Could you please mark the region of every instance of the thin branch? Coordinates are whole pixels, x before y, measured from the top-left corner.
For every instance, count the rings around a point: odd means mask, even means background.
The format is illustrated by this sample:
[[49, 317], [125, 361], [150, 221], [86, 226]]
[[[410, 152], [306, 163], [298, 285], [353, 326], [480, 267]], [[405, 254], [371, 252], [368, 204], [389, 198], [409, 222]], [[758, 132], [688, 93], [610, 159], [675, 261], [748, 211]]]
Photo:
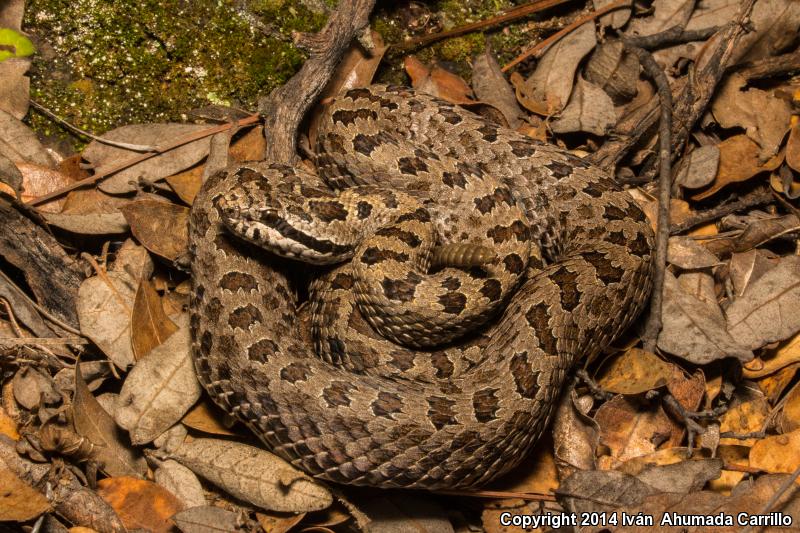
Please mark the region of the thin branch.
[[753, 191], [733, 201], [697, 213], [679, 224], [676, 224], [670, 227], [670, 235], [676, 235], [691, 229], [697, 226], [720, 218], [740, 210], [773, 202], [773, 196], [769, 189], [761, 188]]
[[649, 52], [636, 46], [630, 45], [624, 40], [625, 48], [637, 56], [645, 72], [655, 83], [659, 97], [661, 109], [661, 117], [659, 127], [659, 158], [660, 170], [658, 194], [659, 207], [657, 224], [652, 297], [650, 303], [650, 310], [643, 336], [644, 349], [654, 353], [657, 338], [662, 326], [663, 283], [665, 274], [669, 233], [669, 214], [671, 194], [671, 151], [672, 93], [666, 75]]
[[426, 44], [446, 38], [456, 37], [471, 32], [506, 23], [569, 1], [570, 0], [539, 0], [503, 11], [502, 10], [499, 14], [488, 19], [469, 24], [463, 25], [450, 30], [409, 39], [394, 46], [399, 49], [406, 49]]
[[[293, 163], [296, 159], [297, 132], [300, 124], [306, 114], [313, 105], [331, 78], [338, 63], [352, 41], [368, 28], [368, 18], [374, 4], [374, 0], [341, 0], [323, 29], [318, 34], [300, 34], [295, 38], [298, 46], [309, 51], [310, 55], [301, 68], [286, 84], [273, 90], [271, 94], [259, 102], [259, 111], [265, 118], [265, 134], [267, 142], [266, 160], [276, 163]], [[367, 35], [360, 40], [363, 44]]]
[[61, 196], [73, 190], [96, 183], [112, 174], [160, 154], [202, 138], [240, 126], [256, 123], [260, 119], [259, 115], [254, 114], [237, 121], [214, 126], [179, 138], [169, 143], [155, 147], [154, 151], [139, 154], [112, 166], [106, 170], [39, 197], [30, 200], [24, 205], [35, 206]]
[[72, 132], [83, 136], [104, 144], [138, 152], [144, 152], [155, 151], [156, 149], [149, 145], [141, 145], [114, 141], [97, 136], [86, 131], [58, 116], [46, 107], [31, 99], [30, 103], [33, 108], [47, 117], [61, 125]]
[[651, 50], [663, 47], [695, 41], [699, 41], [706, 40], [719, 30], [721, 26], [715, 26], [697, 30], [686, 30], [680, 25], [676, 25], [662, 32], [650, 35], [626, 37], [625, 41], [631, 45], [647, 50]]

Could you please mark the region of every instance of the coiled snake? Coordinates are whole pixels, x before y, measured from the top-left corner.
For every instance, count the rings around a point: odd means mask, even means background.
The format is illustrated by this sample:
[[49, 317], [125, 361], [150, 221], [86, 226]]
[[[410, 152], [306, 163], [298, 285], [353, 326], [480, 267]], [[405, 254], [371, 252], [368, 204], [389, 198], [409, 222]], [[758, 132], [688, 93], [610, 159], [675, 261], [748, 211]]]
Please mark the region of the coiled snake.
[[[198, 377], [215, 402], [242, 421], [274, 452], [310, 474], [334, 482], [385, 487], [447, 488], [479, 486], [516, 466], [545, 428], [570, 366], [579, 358], [596, 354], [630, 324], [644, 306], [651, 287], [652, 232], [640, 208], [600, 170], [554, 146], [537, 142], [453, 105], [408, 89], [378, 85], [344, 92], [326, 110], [318, 134], [316, 166], [321, 179], [306, 170], [262, 163], [245, 164], [209, 178], [196, 198], [191, 217], [193, 350]], [[310, 287], [310, 305], [299, 308], [292, 272], [311, 268], [253, 247], [254, 242], [286, 257], [314, 263], [343, 265], [323, 268]]]

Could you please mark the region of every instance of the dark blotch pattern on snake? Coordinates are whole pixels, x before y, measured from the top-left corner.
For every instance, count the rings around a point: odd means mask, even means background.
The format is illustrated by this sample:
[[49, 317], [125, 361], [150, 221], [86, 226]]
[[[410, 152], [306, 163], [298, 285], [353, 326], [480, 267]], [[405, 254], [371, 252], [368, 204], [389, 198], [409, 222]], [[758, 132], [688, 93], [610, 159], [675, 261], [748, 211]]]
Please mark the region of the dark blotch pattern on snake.
[[[321, 178], [301, 169], [255, 162], [210, 177], [195, 200], [191, 216], [193, 349], [198, 377], [216, 403], [247, 424], [272, 451], [313, 476], [336, 482], [385, 487], [446, 488], [479, 486], [516, 466], [544, 430], [570, 367], [578, 359], [596, 354], [636, 318], [650, 294], [653, 234], [640, 208], [604, 172], [552, 145], [538, 143], [451, 104], [404, 88], [376, 86], [345, 91], [327, 110], [319, 132], [316, 164]], [[310, 303], [298, 313], [295, 288], [286, 273], [302, 264], [277, 258], [245, 241], [278, 243], [267, 247], [285, 255], [319, 263], [343, 262], [312, 281]]]

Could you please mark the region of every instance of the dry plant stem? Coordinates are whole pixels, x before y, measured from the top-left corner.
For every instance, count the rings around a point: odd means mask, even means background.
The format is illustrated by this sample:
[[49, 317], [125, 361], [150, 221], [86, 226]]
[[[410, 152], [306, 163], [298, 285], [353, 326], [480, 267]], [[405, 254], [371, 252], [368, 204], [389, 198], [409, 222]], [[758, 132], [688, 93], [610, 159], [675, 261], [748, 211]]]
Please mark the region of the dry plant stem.
[[727, 215], [743, 209], [769, 203], [773, 201], [773, 196], [769, 189], [761, 188], [753, 191], [735, 200], [709, 209], [698, 213], [681, 223], [670, 227], [670, 235], [677, 235], [693, 228], [699, 225], [713, 221]]
[[[773, 507], [784, 493], [786, 493], [789, 489], [793, 487], [797, 479], [800, 478], [800, 466], [798, 466], [792, 474], [784, 481], [773, 495], [764, 506], [759, 514], [766, 515], [771, 512]], [[742, 533], [750, 533], [754, 530], [752, 526], [748, 526]]]
[[436, 493], [457, 496], [494, 499], [522, 499], [528, 501], [540, 501], [553, 502], [557, 501], [555, 496], [548, 494], [524, 492], [496, 491], [481, 490], [475, 491], [441, 490], [437, 490]]
[[428, 35], [424, 35], [419, 37], [407, 40], [394, 46], [401, 50], [423, 45], [443, 39], [459, 36], [474, 31], [509, 22], [569, 1], [570, 0], [539, 0], [507, 10], [495, 16], [485, 20], [457, 27], [450, 30]]
[[298, 72], [284, 85], [272, 91], [270, 95], [259, 102], [259, 111], [265, 118], [266, 158], [269, 162], [292, 164], [296, 159], [297, 130], [300, 124], [306, 114], [313, 105], [331, 78], [342, 56], [354, 38], [368, 26], [368, 18], [374, 4], [374, 0], [341, 0], [323, 29], [318, 34], [301, 34], [296, 41], [299, 46], [309, 51], [309, 57]]
[[33, 108], [47, 117], [75, 133], [86, 137], [104, 144], [130, 150], [143, 152], [154, 151], [154, 147], [146, 145], [139, 145], [108, 140], [90, 133], [80, 128], [58, 116], [44, 106], [30, 98], [30, 103]]
[[647, 50], [652, 50], [657, 48], [690, 42], [706, 40], [719, 30], [720, 26], [715, 26], [697, 30], [685, 30], [681, 25], [676, 25], [662, 32], [655, 34], [643, 36], [626, 37], [625, 40], [630, 46], [635, 46]]
[[642, 338], [645, 350], [654, 352], [657, 338], [662, 326], [663, 285], [665, 273], [669, 232], [669, 213], [672, 176], [671, 163], [671, 145], [672, 95], [666, 75], [650, 53], [643, 49], [624, 42], [627, 50], [637, 56], [644, 70], [652, 79], [656, 85], [661, 107], [661, 117], [659, 127], [659, 156], [660, 170], [658, 194], [659, 205], [656, 236], [656, 245], [654, 265], [653, 288], [650, 304], [650, 311]]
[[672, 114], [673, 118], [671, 153], [678, 154], [697, 120], [701, 117], [708, 105], [731, 60], [736, 49], [740, 38], [745, 32], [745, 23], [756, 0], [744, 0], [741, 5], [739, 13], [736, 19], [719, 33], [719, 45], [700, 71], [696, 72], [692, 80], [682, 92], [676, 100]]
[[534, 56], [543, 51], [569, 33], [585, 23], [595, 19], [611, 11], [622, 8], [630, 7], [631, 3], [629, 0], [620, 0], [579, 18], [544, 40], [525, 51], [513, 60], [501, 68], [502, 72], [506, 72], [527, 59]]
[[156, 147], [153, 151], [134, 156], [112, 167], [105, 171], [91, 176], [45, 195], [35, 198], [26, 203], [27, 206], [34, 206], [61, 196], [73, 190], [96, 183], [112, 174], [162, 153], [205, 137], [237, 127], [256, 123], [261, 118], [255, 114], [237, 121], [219, 125], [182, 137], [168, 144]]
[[800, 71], [800, 49], [793, 52], [737, 66], [736, 70], [745, 77], [748, 81], [767, 78], [794, 73]]

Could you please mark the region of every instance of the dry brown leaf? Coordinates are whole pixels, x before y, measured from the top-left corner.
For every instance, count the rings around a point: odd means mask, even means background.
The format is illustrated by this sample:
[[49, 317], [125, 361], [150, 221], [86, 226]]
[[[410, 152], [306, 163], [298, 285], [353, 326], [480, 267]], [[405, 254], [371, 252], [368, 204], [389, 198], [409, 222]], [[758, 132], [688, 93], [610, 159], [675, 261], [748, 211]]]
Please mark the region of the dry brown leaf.
[[82, 375], [80, 365], [76, 365], [74, 388], [75, 392], [72, 404], [72, 417], [75, 431], [80, 435], [93, 443], [91, 456], [107, 474], [113, 477], [120, 476], [142, 477], [147, 469], [146, 463], [137, 450], [132, 449], [125, 441], [120, 429], [109, 414], [101, 406], [89, 390]]
[[182, 423], [190, 428], [208, 433], [220, 435], [237, 435], [227, 427], [226, 428], [224, 417], [227, 416], [220, 408], [213, 404], [207, 399], [203, 399], [190, 410], [182, 419]]
[[556, 133], [585, 132], [600, 136], [605, 135], [613, 126], [617, 122], [613, 103], [609, 95], [600, 88], [579, 76], [575, 86], [570, 96], [569, 102], [557, 119], [551, 122], [551, 130]]
[[341, 524], [350, 520], [351, 515], [344, 510], [341, 505], [333, 505], [326, 509], [319, 511], [308, 513], [305, 525], [317, 527], [332, 527]]
[[656, 403], [650, 403], [640, 397], [618, 395], [601, 405], [594, 417], [600, 428], [600, 442], [610, 449], [612, 457], [618, 461], [625, 461], [640, 456], [652, 453], [664, 442], [670, 437], [672, 428], [669, 419], [661, 410]]
[[729, 184], [745, 181], [762, 172], [774, 170], [779, 166], [783, 159], [783, 155], [779, 154], [764, 162], [759, 159], [759, 146], [751, 139], [745, 135], [736, 135], [721, 142], [718, 146], [720, 153], [719, 167], [714, 181], [708, 189], [698, 193], [691, 198], [696, 201], [708, 198]]
[[138, 241], [150, 251], [172, 261], [188, 253], [188, 225], [189, 209], [185, 207], [166, 202], [154, 200], [139, 200], [130, 203], [120, 209], [131, 227], [131, 231]]
[[788, 166], [784, 165], [776, 172], [770, 173], [770, 186], [777, 192], [782, 194], [787, 198], [794, 200], [800, 197], [800, 182], [795, 179], [796, 173], [789, 170]]
[[742, 74], [731, 74], [718, 88], [712, 101], [711, 109], [718, 123], [724, 128], [740, 127], [746, 130], [746, 135], [758, 145], [757, 160], [764, 161], [776, 154], [788, 129], [792, 110], [791, 104], [782, 98], [778, 98], [772, 93], [756, 88], [743, 89], [748, 81]]
[[772, 374], [759, 379], [755, 380], [759, 388], [764, 394], [770, 404], [774, 405], [782, 395], [787, 386], [793, 381], [797, 373], [798, 368], [800, 364], [795, 364], [783, 368]]
[[652, 5], [653, 7], [653, 15], [645, 18], [637, 18], [633, 19], [625, 33], [629, 35], [650, 35], [662, 32], [674, 26], [684, 26], [689, 20], [695, 6], [694, 0], [655, 0]]
[[[728, 410], [720, 417], [720, 432], [730, 432], [738, 434], [746, 434], [761, 431], [763, 427], [770, 410], [769, 405], [764, 395], [754, 384], [745, 382], [738, 387]], [[741, 439], [722, 437], [719, 445], [733, 445], [752, 446], [757, 440], [753, 438]]]
[[130, 226], [122, 213], [117, 212], [115, 213], [64, 214], [58, 213], [44, 213], [43, 216], [49, 225], [74, 233], [81, 235], [117, 235], [126, 233], [130, 230]]
[[[22, 201], [27, 202], [37, 197], [42, 196], [71, 184], [72, 180], [66, 175], [55, 169], [45, 166], [29, 163], [19, 162], [15, 164], [23, 176], [22, 193]], [[44, 213], [59, 213], [66, 201], [63, 197], [58, 199], [54, 199], [36, 206], [37, 211]]]
[[704, 187], [713, 181], [718, 172], [720, 156], [720, 151], [718, 146], [712, 145], [697, 147], [689, 155], [683, 159], [675, 180], [677, 184], [683, 187], [693, 189]]
[[[697, 370], [690, 376], [686, 376], [683, 370], [676, 366], [672, 367], [672, 376], [667, 384], [667, 388], [669, 392], [686, 411], [691, 412], [695, 412], [699, 409], [705, 393], [705, 378], [701, 370]], [[672, 430], [670, 438], [665, 445], [668, 447], [677, 447], [683, 442], [686, 431], [686, 424], [682, 421], [674, 419], [670, 417], [669, 419], [672, 426]]]
[[[600, 17], [599, 21], [601, 26], [609, 26], [615, 30], [621, 28], [629, 21], [631, 14], [631, 8], [623, 8], [614, 10]], [[596, 11], [601, 9], [615, 1], [616, 0], [593, 0], [593, 5]]]
[[612, 40], [597, 47], [589, 58], [584, 69], [584, 74], [587, 80], [607, 93], [615, 105], [620, 105], [632, 99], [637, 93], [637, 83], [639, 79], [639, 61], [635, 55], [626, 51], [623, 43], [619, 40]]
[[172, 533], [174, 525], [170, 518], [175, 514], [183, 510], [183, 506], [177, 498], [165, 489], [150, 481], [127, 477], [115, 477], [98, 481], [97, 493], [115, 510], [124, 524], [129, 529], [144, 529], [153, 533]]
[[672, 447], [658, 450], [652, 453], [630, 459], [617, 465], [615, 470], [632, 475], [637, 475], [647, 468], [651, 467], [655, 465], [659, 466], [670, 465], [683, 462], [689, 460], [690, 456], [689, 448], [683, 447]]
[[40, 493], [24, 482], [6, 467], [5, 463], [0, 460], [0, 522], [7, 521], [13, 521], [22, 522], [31, 520], [48, 511], [50, 507], [48, 500]]
[[[26, 74], [32, 62], [29, 59], [12, 57], [0, 62], [0, 109], [8, 113], [17, 119], [22, 120], [28, 112], [29, 100], [30, 79]], [[1, 23], [0, 27], [4, 27]]]
[[129, 431], [132, 443], [137, 445], [150, 442], [176, 423], [199, 398], [201, 389], [194, 371], [194, 367], [191, 357], [191, 342], [187, 320], [185, 316], [179, 323], [180, 328], [165, 341], [137, 363], [127, 376], [120, 392], [119, 405], [115, 414], [115, 420], [120, 426]]
[[54, 404], [60, 401], [60, 395], [57, 390], [53, 380], [48, 373], [44, 373], [33, 367], [24, 367], [16, 372], [12, 381], [14, 398], [18, 404], [29, 410], [33, 410], [44, 404]]
[[38, 139], [35, 133], [22, 122], [0, 108], [0, 154], [6, 157], [14, 163], [25, 162], [46, 167], [54, 167], [54, 161]]
[[241, 531], [239, 527], [240, 517], [237, 513], [219, 507], [205, 506], [189, 508], [174, 515], [172, 519], [181, 531], [185, 533], [235, 533]]
[[[749, 466], [749, 447], [731, 445], [729, 446], [719, 446], [717, 449], [717, 456], [723, 460], [724, 465], [732, 465]], [[745, 472], [729, 470], [723, 469], [719, 478], [715, 480], [710, 480], [708, 484], [708, 488], [718, 493], [728, 495], [733, 488], [739, 483], [746, 474]]]
[[741, 297], [734, 301], [726, 311], [728, 322], [728, 331], [738, 343], [751, 349], [756, 349], [772, 342], [784, 340], [800, 331], [800, 315], [797, 311], [800, 306], [800, 257], [790, 256], [781, 259], [778, 265], [747, 287]]
[[697, 241], [689, 237], [681, 236], [669, 237], [668, 244], [668, 252], [667, 261], [672, 264], [686, 270], [704, 269], [721, 264], [721, 261], [711, 252]]
[[735, 289], [734, 295], [740, 297], [749, 284], [754, 282], [770, 270], [776, 265], [776, 260], [772, 258], [763, 250], [751, 250], [746, 252], [732, 254], [729, 266], [729, 277]]
[[742, 361], [750, 361], [753, 357], [752, 352], [739, 344], [727, 331], [724, 317], [721, 310], [715, 301], [702, 300], [687, 292], [673, 275], [667, 271], [664, 282], [663, 327], [657, 340], [658, 348], [696, 364], [704, 364], [727, 357], [735, 357]]
[[80, 214], [82, 215], [95, 213], [110, 214], [119, 214], [118, 208], [125, 205], [130, 202], [129, 198], [110, 195], [93, 188], [82, 188], [70, 192], [67, 196], [61, 214], [64, 215], [70, 214], [75, 215]]
[[332, 504], [332, 497], [328, 490], [317, 484], [305, 474], [297, 470], [281, 459], [265, 450], [230, 441], [225, 441], [210, 439], [197, 439], [186, 443], [173, 453], [172, 457], [202, 477], [218, 486], [232, 495], [263, 509], [287, 512], [303, 512], [323, 509]]
[[131, 323], [132, 327], [131, 334], [131, 342], [134, 358], [138, 360], [145, 356], [154, 348], [160, 345], [178, 329], [177, 325], [166, 316], [162, 305], [162, 301], [152, 284], [146, 279], [142, 279], [137, 290], [134, 301]]
[[154, 481], [174, 495], [181, 501], [186, 509], [199, 506], [203, 506], [207, 504], [204, 491], [197, 476], [190, 470], [176, 461], [172, 460], [165, 460], [160, 463], [154, 474]]
[[472, 84], [476, 97], [481, 101], [493, 106], [501, 112], [509, 128], [518, 129], [523, 123], [524, 114], [517, 101], [514, 91], [503, 74], [497, 61], [488, 48], [473, 61]]
[[553, 427], [554, 455], [560, 479], [577, 470], [595, 469], [595, 459], [599, 442], [600, 428], [596, 421], [587, 416], [592, 403], [591, 396], [578, 397], [573, 389], [567, 394], [562, 394], [560, 403], [557, 407]]
[[800, 386], [794, 386], [786, 396], [779, 421], [779, 426], [782, 432], [787, 433], [800, 429]]
[[130, 320], [135, 291], [135, 281], [125, 272], [109, 272], [104, 276], [95, 276], [82, 282], [78, 292], [77, 311], [82, 333], [91, 339], [118, 368], [126, 369], [134, 360], [130, 339]]
[[[792, 40], [797, 34], [800, 23], [800, 3], [795, 0], [772, 0], [768, 2], [756, 2], [748, 18], [748, 24], [753, 30], [746, 33], [739, 38], [729, 64], [732, 66], [741, 62], [755, 61], [773, 56], [775, 52], [792, 44]], [[732, 18], [727, 18], [723, 23], [729, 22]], [[734, 1], [736, 10], [739, 4]]]
[[453, 533], [454, 529], [444, 508], [439, 505], [437, 501], [431, 498], [423, 498], [419, 496], [387, 492], [377, 494], [370, 498], [356, 501], [358, 508], [370, 518], [369, 530], [390, 533]]
[[18, 428], [16, 422], [6, 411], [1, 405], [0, 408], [0, 434], [4, 435], [14, 440], [18, 440], [20, 436], [18, 432]]
[[[117, 194], [135, 191], [138, 180], [142, 178], [152, 182], [177, 173], [194, 165], [207, 155], [209, 150], [209, 138], [205, 137], [164, 152], [117, 172], [101, 181], [97, 187], [108, 193]], [[119, 127], [106, 133], [101, 138], [117, 142], [154, 147], [163, 146], [173, 142], [177, 139], [207, 129], [206, 125], [164, 123], [160, 124], [136, 124]], [[83, 152], [82, 157], [94, 165], [95, 173], [102, 173], [140, 153], [95, 141], [91, 142]]]
[[574, 77], [579, 63], [594, 47], [596, 43], [595, 31], [593, 22], [587, 22], [547, 49], [539, 61], [534, 72], [524, 83], [524, 88], [517, 85], [518, 91], [524, 93], [525, 97], [520, 102], [531, 111], [548, 116], [558, 113], [566, 106], [569, 101], [573, 88]]
[[787, 366], [800, 362], [800, 333], [787, 341], [781, 346], [764, 354], [761, 358], [745, 365], [743, 369], [743, 377], [750, 379], [758, 378], [775, 372]]
[[116, 272], [123, 272], [129, 274], [135, 280], [148, 278], [153, 274], [154, 264], [152, 259], [146, 249], [142, 246], [137, 244], [131, 239], [126, 239], [116, 253], [116, 257], [111, 267], [111, 271]]
[[793, 117], [792, 124], [793, 122], [786, 147], [786, 162], [795, 172], [800, 172], [800, 121]]
[[761, 245], [775, 238], [800, 230], [800, 218], [793, 213], [788, 215], [756, 219], [747, 225], [743, 232], [736, 238], [733, 244], [734, 251], [743, 252]]
[[768, 436], [756, 442], [751, 448], [749, 456], [749, 463], [751, 467], [759, 469], [769, 473], [791, 473], [800, 467], [800, 430], [796, 430], [787, 434]]
[[265, 533], [287, 533], [305, 517], [305, 513], [296, 514], [290, 513], [280, 513], [273, 511], [268, 513], [264, 512], [256, 512], [256, 518]]
[[412, 86], [417, 90], [456, 104], [475, 104], [475, 100], [471, 98], [472, 91], [468, 84], [461, 77], [446, 70], [436, 65], [430, 68], [425, 65], [414, 56], [407, 56], [404, 60], [405, 69], [411, 79]]
[[199, 191], [202, 184], [202, 179], [205, 167], [203, 165], [199, 165], [165, 178], [167, 183], [183, 202], [191, 206], [195, 197]]
[[614, 356], [609, 362], [603, 365], [598, 381], [604, 390], [614, 393], [625, 394], [637, 394], [664, 386], [671, 379], [673, 366], [651, 353], [638, 348], [632, 348], [627, 351]]

